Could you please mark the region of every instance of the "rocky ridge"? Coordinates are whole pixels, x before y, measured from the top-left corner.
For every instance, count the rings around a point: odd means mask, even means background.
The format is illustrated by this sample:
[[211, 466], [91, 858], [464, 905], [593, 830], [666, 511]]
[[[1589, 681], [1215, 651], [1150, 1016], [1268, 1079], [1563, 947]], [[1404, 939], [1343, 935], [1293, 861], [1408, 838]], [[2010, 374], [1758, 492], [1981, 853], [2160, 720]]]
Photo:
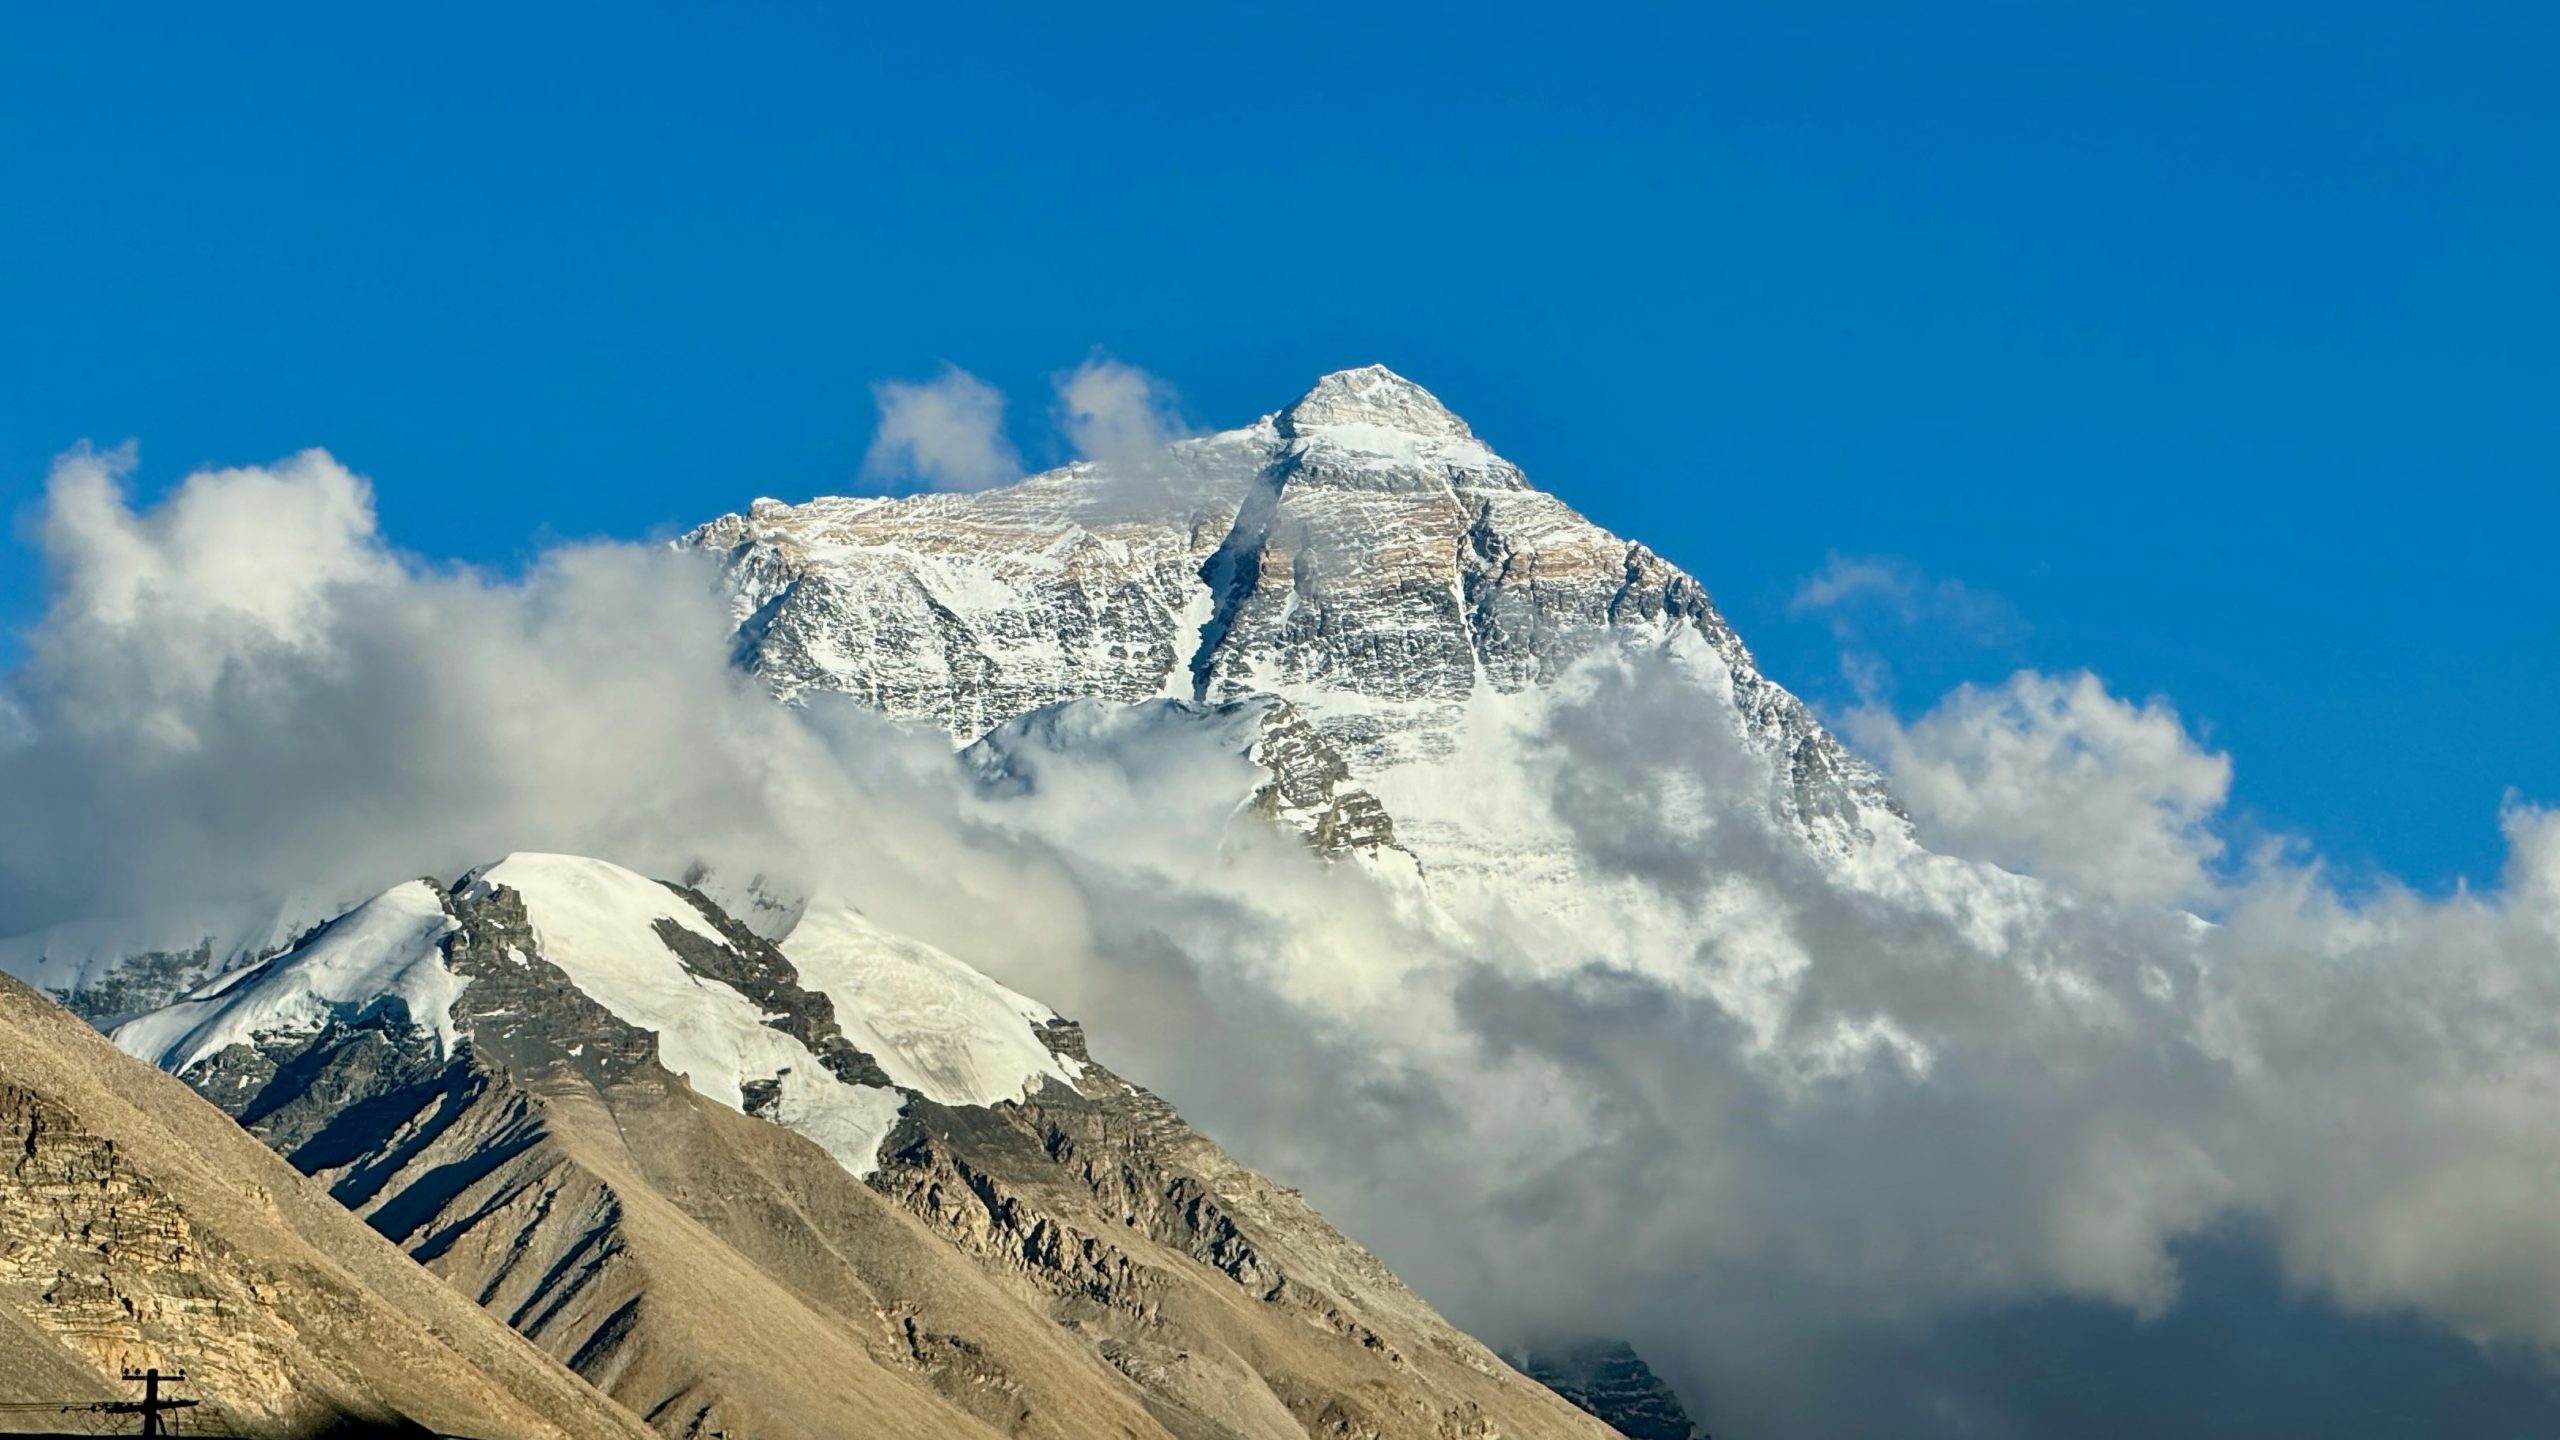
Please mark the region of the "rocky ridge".
[[[1598, 1436], [1598, 1427], [1457, 1331], [1312, 1210], [1192, 1132], [1165, 1104], [1092, 1062], [1074, 1025], [992, 987], [950, 1000], [953, 960], [863, 936], [850, 920], [799, 941], [808, 918], [769, 942], [697, 894], [568, 857], [513, 857], [448, 886], [421, 881], [360, 909], [285, 956], [118, 1030], [118, 1041], [170, 1067], [432, 1270], [667, 1435], [937, 1435], [1240, 1437]], [[686, 1032], [726, 996], [743, 1001], [771, 1042]], [[969, 1033], [926, 1036], [901, 1024], [933, 1010], [974, 1014]], [[692, 991], [684, 1009], [642, 1024], [650, 986]], [[370, 986], [337, 985], [359, 951]]]

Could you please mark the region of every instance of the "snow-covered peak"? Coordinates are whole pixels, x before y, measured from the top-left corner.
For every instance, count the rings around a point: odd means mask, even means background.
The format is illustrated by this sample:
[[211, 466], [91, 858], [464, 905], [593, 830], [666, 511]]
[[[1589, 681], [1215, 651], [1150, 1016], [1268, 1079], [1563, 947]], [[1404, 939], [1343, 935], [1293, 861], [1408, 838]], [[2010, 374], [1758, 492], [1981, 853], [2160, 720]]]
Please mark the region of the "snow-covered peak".
[[940, 951], [883, 931], [846, 907], [813, 902], [776, 948], [687, 893], [607, 861], [574, 855], [518, 853], [472, 872], [449, 891], [429, 880], [406, 882], [353, 909], [270, 962], [208, 982], [174, 1003], [125, 1022], [112, 1036], [126, 1051], [181, 1075], [222, 1062], [234, 1046], [275, 1054], [341, 1026], [393, 1019], [447, 1060], [462, 1055], [482, 1022], [497, 1021], [511, 1046], [537, 1035], [564, 1057], [612, 1043], [576, 1010], [542, 1000], [564, 981], [620, 1023], [653, 1037], [656, 1059], [707, 1099], [775, 1121], [812, 1139], [855, 1174], [867, 1174], [912, 1090], [942, 1104], [983, 1106], [1018, 1099], [1052, 1079], [1073, 1085], [1078, 1071], [1043, 1039], [1055, 1015]]
[[[1256, 762], [1279, 778], [1277, 814], [1315, 837], [1333, 829], [1383, 841], [1390, 812], [1397, 843], [1427, 868], [1513, 847], [1463, 812], [1467, 783], [1449, 763], [1503, 696], [1520, 696], [1521, 714], [1540, 713], [1536, 695], [1595, 653], [1650, 656], [1692, 634], [1717, 657], [1700, 699], [1700, 719], [1728, 724], [1767, 761], [1780, 801], [1826, 852], [1903, 825], [1878, 775], [1839, 746], [1795, 697], [1764, 675], [1696, 579], [1533, 486], [1425, 389], [1381, 366], [1327, 374], [1295, 403], [1249, 427], [1177, 442], [1165, 453], [1193, 484], [1155, 491], [1089, 462], [993, 491], [768, 508], [705, 525], [685, 542], [718, 554], [745, 662], [785, 699], [833, 690], [898, 718], [931, 721], [963, 747], [1062, 701], [1157, 707], [1122, 722], [1163, 735], [1118, 734], [1089, 712], [1059, 711], [997, 738], [1003, 747], [1064, 742], [1088, 760], [1201, 729], [1158, 705], [1169, 699], [1213, 706], [1263, 693], [1285, 698], [1320, 743], [1286, 766], [1267, 745]], [[1096, 506], [1096, 495], [1178, 495], [1179, 504]], [[1332, 801], [1355, 791], [1370, 805], [1355, 817]]]
[[1340, 428], [1376, 428], [1419, 439], [1474, 440], [1469, 427], [1426, 389], [1379, 364], [1327, 374], [1277, 417], [1285, 435], [1302, 436], [1312, 430]]

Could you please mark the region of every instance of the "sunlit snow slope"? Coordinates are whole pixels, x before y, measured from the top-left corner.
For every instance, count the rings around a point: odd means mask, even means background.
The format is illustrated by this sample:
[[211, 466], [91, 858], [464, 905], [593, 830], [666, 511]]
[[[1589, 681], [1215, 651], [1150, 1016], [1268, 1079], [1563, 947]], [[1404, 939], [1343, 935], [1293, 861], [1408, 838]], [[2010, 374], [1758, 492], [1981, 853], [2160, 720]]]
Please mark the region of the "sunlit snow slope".
[[[779, 942], [809, 989], [827, 996], [844, 1039], [878, 1061], [888, 1083], [859, 1083], [840, 1074], [801, 1036], [775, 1026], [772, 1006], [741, 992], [733, 972], [752, 937], [716, 926], [692, 897], [616, 865], [582, 857], [520, 853], [477, 871], [448, 893], [424, 880], [397, 886], [327, 925], [296, 948], [252, 969], [218, 978], [164, 1009], [129, 1020], [112, 1032], [121, 1048], [168, 1070], [189, 1074], [235, 1047], [257, 1048], [390, 1011], [433, 1036], [448, 1054], [470, 1033], [469, 1006], [457, 1006], [474, 980], [447, 963], [460, 908], [504, 892], [521, 902], [543, 961], [613, 1017], [654, 1038], [658, 1059], [702, 1095], [735, 1110], [758, 1109], [818, 1142], [855, 1174], [867, 1173], [900, 1110], [899, 1085], [943, 1102], [980, 1105], [1017, 1098], [1046, 1075], [1069, 1079], [1068, 1066], [1041, 1043], [1035, 1027], [1055, 1017], [931, 947], [887, 935], [842, 906], [814, 905]], [[511, 948], [504, 960], [522, 968], [534, 958]]]

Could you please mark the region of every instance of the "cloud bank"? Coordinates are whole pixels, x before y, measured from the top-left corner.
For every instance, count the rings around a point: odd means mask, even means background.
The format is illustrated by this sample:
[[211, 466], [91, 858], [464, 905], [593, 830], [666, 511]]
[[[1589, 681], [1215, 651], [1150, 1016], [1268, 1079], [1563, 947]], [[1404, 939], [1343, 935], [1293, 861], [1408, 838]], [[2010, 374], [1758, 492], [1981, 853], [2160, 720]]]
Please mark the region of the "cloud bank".
[[1936, 849], [2025, 871], [2079, 891], [2118, 899], [2173, 904], [2206, 901], [2215, 891], [2209, 868], [2227, 848], [2216, 826], [2230, 797], [2231, 760], [2198, 747], [2172, 707], [2157, 699], [2138, 706], [2112, 696], [2093, 674], [2051, 678], [2029, 670], [1994, 689], [1965, 685], [1908, 726], [1874, 705], [1851, 712], [1844, 721], [1847, 737], [1878, 758]]
[[[1765, 782], [1694, 670], [1644, 655], [1600, 655], [1564, 679], [1478, 771], [1488, 801], [1534, 819], [1587, 898], [1570, 926], [1449, 887], [1430, 904], [1355, 865], [1327, 865], [1236, 818], [1247, 773], [1228, 734], [1162, 706], [1022, 740], [1009, 784], [990, 786], [942, 745], [841, 705], [776, 706], [729, 665], [730, 619], [696, 558], [652, 546], [566, 545], [512, 576], [420, 563], [379, 534], [364, 481], [316, 450], [268, 467], [202, 472], [140, 511], [122, 493], [131, 455], [75, 452], [56, 467], [38, 527], [53, 598], [5, 692], [15, 727], [0, 745], [0, 935], [101, 913], [185, 917], [248, 894], [355, 895], [531, 847], [596, 853], [649, 871], [827, 888], [1091, 1023], [1098, 1054], [1178, 1102], [1203, 1128], [1310, 1194], [1463, 1322], [1501, 1340], [1571, 1329], [1629, 1336], [1684, 1384], [1719, 1430], [1745, 1434], [2133, 1434], [2196, 1421], [2192, 1410], [2076, 1417], [2031, 1368], [2078, 1366], [2164, 1406], [2196, 1367], [2174, 1344], [2195, 1304], [2257, 1274], [2242, 1312], [2306, 1374], [2389, 1325], [2396, 1357], [2333, 1384], [2404, 1399], [2431, 1374], [2469, 1393], [2510, 1378], [2470, 1345], [2560, 1354], [2560, 1239], [2546, 1185], [2560, 1154], [2560, 814], [2508, 802], [2509, 870], [2490, 892], [2339, 894], [2302, 850], [2227, 854], [2231, 768], [2160, 702], [2129, 703], [2091, 677], [2024, 674], [1908, 719], [1864, 710], [1850, 733], [1889, 768], [1928, 846], [1827, 864], [1758, 809]], [[1101, 375], [1078, 391], [1099, 437], [1163, 413], [1152, 391]]]
[[78, 452], [55, 467], [39, 527], [52, 601], [6, 691], [26, 733], [0, 752], [0, 933], [86, 916], [185, 912], [207, 901], [275, 892], [348, 898], [412, 872], [443, 873], [509, 849], [602, 847], [669, 874], [702, 857], [745, 869], [787, 866], [815, 812], [844, 808], [846, 836], [864, 831], [862, 801], [843, 783], [845, 735], [782, 713], [727, 664], [729, 623], [703, 560], [657, 547], [604, 544], [557, 547], [515, 578], [423, 564], [395, 552], [377, 531], [368, 486], [324, 452], [308, 451], [275, 466], [196, 473], [150, 511], [136, 513], [121, 494], [131, 455]]

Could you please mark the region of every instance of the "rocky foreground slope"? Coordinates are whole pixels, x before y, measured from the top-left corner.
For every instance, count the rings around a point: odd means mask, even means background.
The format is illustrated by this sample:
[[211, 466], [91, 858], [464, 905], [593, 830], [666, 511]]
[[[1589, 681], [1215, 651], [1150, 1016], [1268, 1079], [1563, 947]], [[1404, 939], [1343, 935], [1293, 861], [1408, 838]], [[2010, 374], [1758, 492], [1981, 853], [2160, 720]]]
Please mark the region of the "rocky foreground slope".
[[933, 950], [883, 934], [844, 910], [814, 906], [768, 941], [700, 895], [577, 856], [515, 856], [448, 885], [412, 881], [368, 902], [286, 954], [118, 1028], [116, 1042], [178, 1074], [448, 1282], [668, 1436], [1134, 1437], [1188, 1440], [1599, 1437], [1607, 1431], [1458, 1331], [1291, 1192], [1255, 1175], [1085, 1054], [1077, 1028]]
[[648, 1433], [614, 1405], [431, 1276], [183, 1086], [124, 1055], [68, 1012], [13, 979], [0, 977], [0, 1403], [0, 1427], [71, 1428], [85, 1419], [45, 1413], [43, 1404], [133, 1398], [118, 1376], [128, 1366], [187, 1372], [187, 1393], [206, 1402], [187, 1416], [193, 1429], [277, 1436], [408, 1422], [463, 1435], [549, 1440]]

